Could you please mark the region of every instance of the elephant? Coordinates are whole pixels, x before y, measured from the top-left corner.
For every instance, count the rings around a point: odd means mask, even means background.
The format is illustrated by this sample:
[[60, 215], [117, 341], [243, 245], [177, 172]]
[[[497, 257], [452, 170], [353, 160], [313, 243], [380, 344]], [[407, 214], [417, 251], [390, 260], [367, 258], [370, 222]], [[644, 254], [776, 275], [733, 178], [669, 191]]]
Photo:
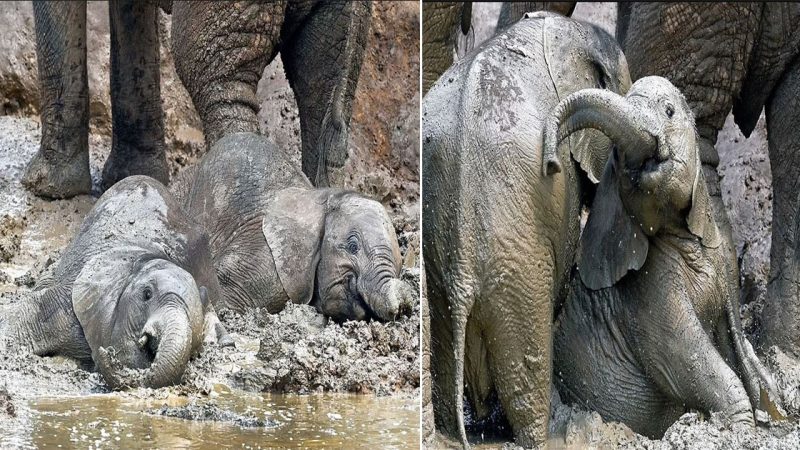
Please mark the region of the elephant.
[[738, 271], [731, 248], [723, 245], [702, 167], [692, 111], [679, 90], [663, 77], [649, 76], [635, 81], [625, 97], [600, 89], [581, 90], [563, 99], [547, 118], [543, 136], [544, 162], [547, 173], [558, 173], [560, 165], [556, 144], [577, 131], [589, 128], [604, 132], [615, 144], [602, 175], [581, 236], [577, 270], [568, 297], [556, 321], [553, 347], [556, 383], [566, 399], [599, 412], [604, 419], [624, 422], [636, 432], [658, 439], [687, 409], [721, 413], [728, 422], [754, 425], [754, 410], [764, 401], [777, 399], [775, 384], [744, 335], [739, 318]]
[[[267, 64], [280, 52], [298, 104], [301, 130], [303, 171], [318, 185], [328, 186], [328, 167], [341, 167], [347, 159], [348, 129], [371, 17], [370, 2], [230, 2], [223, 6], [216, 2], [163, 2], [172, 13], [172, 48], [177, 72], [200, 116], [208, 147], [227, 132], [258, 131], [256, 86]], [[41, 105], [42, 138], [40, 148], [26, 170], [23, 182], [32, 193], [47, 198], [66, 198], [91, 192], [88, 145], [89, 103], [86, 61], [86, 2], [35, 2], [34, 11]], [[101, 178], [103, 191], [128, 175], [148, 175], [167, 185], [170, 176], [165, 151], [163, 113], [160, 94], [160, 70], [158, 23], [158, 2], [122, 0], [110, 3], [111, 61], [112, 147]]]
[[[430, 88], [449, 67], [453, 64], [459, 35], [467, 35], [471, 27], [472, 15], [472, 2], [423, 2], [423, 96]], [[575, 6], [574, 2], [503, 2], [496, 30], [496, 34], [503, 31], [522, 17], [526, 12], [543, 11], [550, 11], [559, 13], [566, 16], [570, 16]]]
[[287, 302], [314, 305], [319, 312], [338, 321], [369, 319], [394, 320], [401, 312], [410, 311], [413, 295], [411, 287], [399, 279], [402, 262], [394, 227], [383, 205], [354, 192], [333, 188], [314, 188], [283, 151], [260, 135], [245, 132], [225, 135], [173, 189], [189, 216], [197, 220], [209, 235], [212, 259], [221, 287], [220, 307], [239, 311], [259, 307], [273, 313], [281, 311]]
[[222, 9], [216, 1], [174, 1], [173, 6], [173, 32], [172, 48], [178, 75], [188, 91], [203, 123], [206, 140], [210, 147], [225, 134], [259, 131], [257, 114], [259, 107], [255, 94], [258, 82], [265, 68], [280, 51], [287, 78], [297, 101], [301, 132], [302, 154], [302, 171], [318, 187], [330, 187], [329, 167], [343, 167], [348, 156], [347, 148], [352, 107], [371, 22], [371, 1], [326, 1], [304, 0], [267, 2], [229, 2]]
[[732, 109], [735, 121], [744, 135], [749, 137], [765, 107], [773, 191], [772, 240], [767, 298], [762, 315], [759, 343], [763, 351], [775, 345], [788, 354], [800, 359], [800, 267], [796, 263], [800, 253], [800, 200], [795, 185], [800, 176], [800, 106], [796, 99], [800, 90], [800, 33], [795, 25], [800, 19], [800, 4], [782, 2], [766, 3], [669, 4], [643, 3], [618, 3], [617, 39], [623, 47], [631, 67], [631, 75], [635, 79], [648, 75], [658, 75], [668, 79], [683, 92], [695, 115], [700, 143], [700, 156], [715, 206], [715, 214], [725, 242], [731, 241], [728, 219], [720, 199], [719, 181], [714, 171], [719, 161], [714, 145], [727, 116]]
[[602, 133], [590, 130], [561, 148], [567, 154], [571, 147], [575, 162], [566, 165], [557, 177], [542, 176], [540, 143], [544, 117], [559, 100], [582, 88], [600, 87], [624, 94], [630, 85], [625, 58], [614, 39], [603, 30], [553, 13], [533, 13], [482, 45], [450, 68], [423, 98], [423, 252], [430, 310], [432, 391], [436, 428], [468, 445], [463, 418], [463, 388], [479, 419], [488, 416], [490, 394], [495, 391], [520, 446], [542, 445], [547, 437], [550, 403], [552, 323], [555, 305], [563, 299], [580, 232], [581, 196], [600, 176], [610, 142]]
[[213, 304], [220, 296], [220, 287], [212, 266], [208, 237], [197, 223], [189, 219], [164, 185], [149, 177], [139, 175], [125, 178], [103, 194], [85, 218], [77, 234], [62, 255], [51, 276], [44, 276], [7, 322], [5, 335], [8, 345], [28, 350], [39, 356], [59, 355], [74, 358], [86, 366], [93, 362], [111, 389], [130, 387], [123, 378], [119, 368], [142, 369], [136, 383], [149, 387], [161, 387], [179, 382], [189, 359], [199, 351], [204, 340], [210, 343], [229, 339], [215, 312]]

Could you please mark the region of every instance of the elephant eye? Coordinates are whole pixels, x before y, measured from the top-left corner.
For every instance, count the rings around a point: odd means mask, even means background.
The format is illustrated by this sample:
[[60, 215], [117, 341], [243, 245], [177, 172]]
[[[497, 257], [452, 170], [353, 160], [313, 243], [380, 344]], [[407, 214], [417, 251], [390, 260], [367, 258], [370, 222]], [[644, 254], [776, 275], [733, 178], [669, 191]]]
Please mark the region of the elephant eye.
[[665, 111], [668, 118], [672, 118], [674, 114], [674, 106], [668, 103], [666, 105]]
[[153, 293], [152, 294], [152, 289], [149, 287], [145, 287], [143, 290], [142, 294], [144, 302], [145, 301], [149, 301], [152, 297]]
[[350, 240], [347, 245], [347, 250], [350, 254], [354, 255], [358, 253], [359, 249], [359, 247], [358, 242], [354, 240]]

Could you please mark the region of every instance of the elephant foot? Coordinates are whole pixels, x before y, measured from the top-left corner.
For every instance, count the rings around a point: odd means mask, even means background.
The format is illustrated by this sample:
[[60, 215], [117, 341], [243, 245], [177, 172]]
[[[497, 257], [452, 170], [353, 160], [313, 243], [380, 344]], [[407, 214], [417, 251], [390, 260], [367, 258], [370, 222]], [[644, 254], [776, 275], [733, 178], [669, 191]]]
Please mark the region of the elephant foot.
[[538, 420], [536, 420], [530, 424], [519, 429], [515, 429], [515, 443], [519, 446], [525, 448], [540, 448], [545, 446], [547, 435], [547, 427]]
[[136, 175], [144, 175], [155, 179], [165, 185], [169, 183], [169, 170], [163, 142], [154, 146], [155, 148], [146, 151], [122, 144], [115, 144], [103, 169], [102, 189], [105, 191], [119, 181], [129, 176]]
[[30, 192], [39, 197], [51, 199], [62, 199], [90, 193], [91, 189], [91, 179], [88, 156], [88, 152], [81, 152], [75, 157], [62, 161], [51, 161], [39, 151], [29, 164], [22, 179], [22, 183]]

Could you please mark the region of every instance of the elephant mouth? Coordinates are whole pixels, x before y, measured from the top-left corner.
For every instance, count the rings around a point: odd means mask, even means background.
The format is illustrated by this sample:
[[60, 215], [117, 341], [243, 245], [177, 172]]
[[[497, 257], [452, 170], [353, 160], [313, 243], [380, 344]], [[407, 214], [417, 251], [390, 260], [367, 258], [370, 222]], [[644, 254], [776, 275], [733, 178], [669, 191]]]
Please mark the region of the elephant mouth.
[[137, 345], [145, 359], [147, 367], [151, 365], [155, 358], [158, 351], [159, 341], [157, 337], [148, 332], [143, 332], [137, 342]]

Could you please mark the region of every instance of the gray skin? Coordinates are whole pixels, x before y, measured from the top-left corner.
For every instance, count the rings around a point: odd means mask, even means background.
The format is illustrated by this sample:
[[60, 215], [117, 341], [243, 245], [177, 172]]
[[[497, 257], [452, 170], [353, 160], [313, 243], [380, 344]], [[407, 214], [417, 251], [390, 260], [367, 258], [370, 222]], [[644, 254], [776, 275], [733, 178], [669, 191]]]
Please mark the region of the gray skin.
[[767, 299], [761, 320], [763, 329], [760, 344], [765, 347], [776, 345], [789, 354], [800, 358], [800, 265], [795, 264], [800, 254], [800, 198], [796, 184], [800, 177], [800, 104], [796, 101], [800, 93], [800, 30], [796, 25], [800, 19], [800, 5], [793, 3], [725, 3], [708, 4], [665, 4], [649, 3], [619, 4], [617, 35], [629, 60], [633, 79], [647, 75], [658, 75], [668, 79], [683, 92], [695, 115], [700, 143], [700, 158], [706, 169], [706, 178], [715, 208], [715, 216], [727, 246], [731, 240], [728, 219], [721, 202], [718, 178], [714, 172], [719, 160], [713, 144], [731, 108], [736, 122], [745, 136], [749, 136], [755, 126], [761, 111], [765, 107], [772, 175], [773, 204], [771, 257]]
[[353, 101], [365, 49], [371, 17], [371, 2], [315, 1], [229, 2], [222, 9], [218, 2], [175, 1], [173, 5], [172, 47], [177, 72], [187, 89], [202, 120], [207, 143], [210, 147], [225, 134], [241, 132], [259, 132], [256, 88], [264, 69], [279, 53], [284, 64], [287, 78], [295, 94], [299, 111], [302, 145], [302, 170], [315, 186], [330, 186], [329, 167], [341, 167], [346, 163], [348, 134]]
[[[42, 138], [39, 150], [27, 168], [22, 183], [34, 194], [48, 198], [65, 198], [91, 192], [88, 144], [89, 118], [89, 102], [86, 60], [86, 2], [53, 2], [35, 1], [33, 5], [41, 107]], [[169, 178], [164, 143], [164, 129], [160, 93], [158, 14], [156, 2], [123, 0], [109, 3], [109, 15], [111, 39], [111, 58], [112, 148], [103, 170], [103, 189], [107, 188], [126, 176], [137, 174], [148, 175], [166, 184]]]
[[566, 399], [600, 412], [604, 419], [623, 422], [639, 433], [659, 439], [670, 425], [689, 409], [719, 413], [730, 422], [754, 425], [754, 407], [769, 409], [769, 399], [776, 399], [774, 383], [743, 334], [739, 318], [738, 272], [731, 249], [722, 243], [702, 171], [692, 111], [678, 89], [664, 78], [652, 76], [636, 80], [625, 98], [604, 90], [588, 89], [567, 97], [550, 113], [544, 135], [545, 162], [548, 173], [558, 173], [557, 143], [576, 131], [588, 128], [604, 131], [615, 144], [595, 196], [581, 239], [578, 270], [567, 300], [557, 320], [554, 341], [556, 383]]
[[[550, 13], [535, 13], [482, 45], [447, 71], [423, 99], [423, 244], [430, 310], [432, 395], [437, 429], [467, 444], [463, 419], [463, 388], [480, 419], [489, 413], [488, 399], [495, 390], [520, 446], [542, 445], [546, 440], [550, 407], [551, 345], [554, 304], [563, 299], [578, 240], [581, 185], [586, 181], [578, 169], [578, 161], [590, 180], [597, 182], [605, 162], [609, 141], [603, 134], [590, 129], [559, 149], [570, 163], [555, 178], [541, 175], [541, 134], [545, 115], [564, 97], [582, 88], [601, 87], [624, 93], [630, 84], [624, 56], [611, 36], [599, 29]], [[576, 163], [567, 156], [572, 148]]]
[[[423, 95], [427, 93], [430, 88], [439, 78], [454, 62], [458, 39], [470, 33], [472, 17], [472, 2], [423, 2]], [[504, 2], [499, 16], [496, 33], [503, 31], [522, 17], [526, 12], [543, 11], [552, 11], [566, 16], [570, 16], [575, 6], [574, 2]]]
[[199, 222], [209, 234], [213, 262], [222, 288], [221, 307], [239, 311], [259, 307], [274, 313], [282, 310], [287, 302], [313, 305], [322, 313], [336, 320], [377, 318], [383, 320], [393, 320], [402, 312], [410, 310], [413, 294], [411, 287], [400, 279], [401, 259], [394, 227], [382, 204], [356, 193], [332, 188], [314, 188], [303, 173], [298, 170], [285, 153], [259, 134], [237, 133], [222, 138], [190, 173], [173, 187], [187, 212]]
[[158, 387], [178, 383], [190, 357], [198, 351], [204, 339], [212, 343], [226, 335], [211, 306], [219, 297], [219, 285], [212, 267], [207, 236], [197, 224], [189, 219], [167, 189], [153, 178], [134, 175], [118, 183], [100, 198], [85, 219], [78, 233], [63, 254], [51, 277], [40, 280], [29, 298], [24, 301], [8, 323], [10, 343], [42, 356], [61, 355], [77, 359], [85, 364], [94, 363], [110, 387], [116, 389], [127, 387], [120, 377], [119, 368], [144, 369], [138, 382], [146, 387]]
[[[328, 167], [343, 167], [347, 157], [348, 128], [370, 21], [371, 5], [367, 2], [228, 2], [222, 9], [218, 2], [160, 2], [173, 12], [172, 44], [176, 68], [199, 113], [209, 146], [227, 132], [258, 131], [256, 87], [266, 65], [280, 52], [298, 104], [303, 148], [303, 171], [319, 186], [329, 185]], [[41, 98], [42, 137], [40, 149], [27, 168], [23, 183], [33, 194], [48, 198], [66, 198], [91, 192], [88, 147], [89, 101], [86, 62], [86, 2], [34, 2], [34, 12]], [[102, 189], [106, 189], [128, 175], [146, 174], [165, 184], [170, 180], [165, 152], [163, 114], [160, 95], [158, 2], [123, 0], [109, 4], [111, 48], [112, 149], [103, 171]]]

